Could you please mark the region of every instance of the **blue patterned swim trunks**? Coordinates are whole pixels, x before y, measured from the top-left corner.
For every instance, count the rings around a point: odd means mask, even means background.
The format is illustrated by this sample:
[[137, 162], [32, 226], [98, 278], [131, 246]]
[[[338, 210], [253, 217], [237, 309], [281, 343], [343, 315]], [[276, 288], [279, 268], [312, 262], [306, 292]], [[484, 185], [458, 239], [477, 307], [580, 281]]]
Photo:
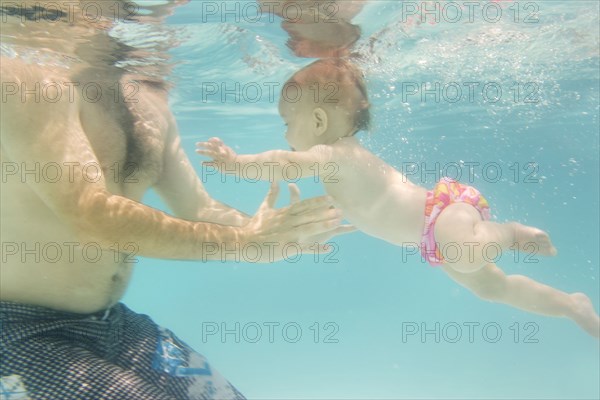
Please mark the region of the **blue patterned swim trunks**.
[[90, 315], [65, 312], [11, 302], [0, 302], [0, 400], [30, 399], [35, 400], [137, 400], [171, 400], [246, 399], [243, 395], [209, 365], [205, 358], [185, 344], [169, 331], [156, 325], [148, 316], [135, 313], [120, 303], [103, 312]]

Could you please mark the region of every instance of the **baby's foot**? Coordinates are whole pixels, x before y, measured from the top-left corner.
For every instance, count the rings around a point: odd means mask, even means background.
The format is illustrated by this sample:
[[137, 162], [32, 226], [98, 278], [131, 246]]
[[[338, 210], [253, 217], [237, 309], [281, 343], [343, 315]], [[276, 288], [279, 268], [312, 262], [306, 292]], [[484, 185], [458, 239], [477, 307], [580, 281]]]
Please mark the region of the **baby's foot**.
[[521, 251], [533, 252], [545, 256], [554, 256], [557, 254], [557, 250], [553, 245], [547, 233], [537, 228], [524, 225], [519, 223], [514, 222], [508, 224], [512, 227], [514, 235], [514, 239]]
[[582, 293], [569, 294], [573, 303], [573, 309], [574, 313], [572, 319], [583, 329], [591, 335], [597, 338], [600, 338], [600, 318], [593, 308], [593, 305], [589, 297]]

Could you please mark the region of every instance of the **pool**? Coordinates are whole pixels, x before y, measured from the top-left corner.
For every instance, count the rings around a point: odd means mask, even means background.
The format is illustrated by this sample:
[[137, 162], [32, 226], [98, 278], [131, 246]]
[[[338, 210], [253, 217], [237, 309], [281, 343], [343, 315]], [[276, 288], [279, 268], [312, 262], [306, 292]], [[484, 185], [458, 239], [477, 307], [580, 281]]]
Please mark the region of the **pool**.
[[[300, 260], [264, 265], [211, 262], [204, 264], [144, 260], [124, 301], [178, 332], [201, 351], [250, 398], [426, 399], [473, 398], [599, 398], [599, 344], [568, 320], [542, 317], [480, 300], [414, 255], [361, 233], [335, 238], [335, 253], [329, 257], [304, 255]], [[523, 274], [568, 292], [581, 291], [590, 296], [598, 309], [598, 83], [598, 3], [583, 1], [501, 2], [502, 17], [473, 13], [473, 20], [442, 10], [436, 23], [410, 23], [410, 2], [371, 1], [353, 21], [363, 30], [356, 47], [368, 84], [373, 114], [373, 128], [359, 137], [368, 148], [424, 186], [430, 187], [440, 176], [452, 174], [477, 186], [488, 198], [498, 221], [516, 220], [548, 230], [560, 253], [556, 258], [531, 257], [506, 254], [498, 262], [506, 272]], [[285, 45], [286, 33], [267, 14], [255, 22], [252, 6], [240, 1], [238, 10], [225, 16], [222, 8], [212, 16], [206, 4], [195, 1], [178, 9], [167, 25], [183, 41], [170, 52], [177, 62], [172, 103], [186, 150], [202, 174], [193, 143], [217, 135], [241, 154], [288, 148], [277, 108], [278, 96], [269, 98], [268, 86], [283, 82], [310, 59], [296, 58]], [[251, 214], [268, 188], [266, 182], [236, 182], [233, 176], [210, 175], [205, 171], [204, 181], [211, 195]], [[323, 193], [322, 188], [310, 180], [297, 183], [306, 197]]]
[[[141, 258], [124, 301], [132, 310], [150, 315], [158, 324], [168, 327], [203, 355], [249, 399], [596, 399], [600, 397], [600, 343], [567, 319], [544, 317], [478, 299], [410, 251], [358, 232], [334, 238], [331, 254], [303, 255], [268, 264], [170, 261]], [[372, 128], [358, 136], [364, 146], [420, 185], [430, 188], [445, 175], [476, 186], [489, 200], [495, 221], [515, 220], [548, 231], [559, 252], [554, 258], [508, 251], [494, 261], [508, 273], [525, 275], [566, 292], [584, 292], [600, 309], [599, 230], [599, 98], [600, 94], [599, 9], [597, 1], [548, 1], [439, 2], [371, 0], [351, 22], [362, 29], [354, 48], [356, 62], [365, 74], [372, 111]], [[190, 1], [175, 8], [163, 27], [122, 21], [110, 33], [120, 41], [149, 51], [145, 64], [169, 63], [170, 101], [185, 149], [209, 193], [215, 198], [252, 215], [268, 190], [269, 183], [217, 174], [201, 165], [202, 158], [194, 153], [195, 143], [217, 135], [241, 154], [289, 148], [284, 136], [285, 128], [277, 110], [281, 85], [296, 71], [315, 59], [298, 57], [286, 46], [287, 34], [280, 26], [281, 18], [265, 13], [258, 15], [255, 1]], [[303, 199], [324, 194], [321, 184], [309, 179], [298, 181]], [[169, 211], [154, 192], [148, 192], [143, 201], [155, 208]], [[163, 1], [140, 1], [140, 13], [165, 5]], [[284, 189], [277, 205], [285, 206], [290, 198]], [[133, 60], [122, 67], [135, 68]]]

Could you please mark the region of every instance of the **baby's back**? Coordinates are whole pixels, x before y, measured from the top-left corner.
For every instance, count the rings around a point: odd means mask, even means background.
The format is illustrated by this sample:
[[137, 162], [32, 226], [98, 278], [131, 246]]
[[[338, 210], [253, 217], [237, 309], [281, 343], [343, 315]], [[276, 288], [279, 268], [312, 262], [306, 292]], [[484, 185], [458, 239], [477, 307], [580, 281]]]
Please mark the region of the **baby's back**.
[[424, 222], [424, 213], [427, 190], [411, 182], [401, 173], [364, 148], [353, 138], [346, 138], [333, 144], [333, 157], [337, 172], [324, 179], [324, 185], [328, 194], [333, 197], [337, 207], [342, 210], [346, 219], [360, 230], [370, 235], [400, 246], [420, 243]]

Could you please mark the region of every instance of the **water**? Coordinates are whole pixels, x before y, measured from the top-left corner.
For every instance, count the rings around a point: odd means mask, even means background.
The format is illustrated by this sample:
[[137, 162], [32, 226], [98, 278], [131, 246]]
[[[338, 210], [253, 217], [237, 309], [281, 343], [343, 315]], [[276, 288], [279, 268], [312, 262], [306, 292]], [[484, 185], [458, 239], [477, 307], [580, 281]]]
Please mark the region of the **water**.
[[[599, 399], [599, 344], [570, 321], [533, 315], [501, 305], [483, 302], [414, 255], [361, 233], [335, 238], [335, 253], [267, 264], [184, 262], [142, 259], [124, 301], [134, 310], [151, 315], [159, 324], [167, 326], [203, 354], [249, 398], [395, 399], [404, 398]], [[354, 20], [364, 34], [355, 47], [367, 79], [374, 123], [371, 131], [360, 136], [365, 146], [424, 186], [430, 187], [443, 174], [454, 174], [479, 188], [488, 198], [497, 221], [516, 220], [548, 230], [560, 253], [554, 258], [505, 255], [497, 262], [508, 273], [520, 273], [567, 292], [585, 292], [599, 309], [599, 195], [598, 164], [599, 60], [598, 3], [593, 1], [499, 2], [505, 16], [495, 23], [476, 15], [473, 22], [416, 23], [406, 15], [408, 2], [371, 1]], [[145, 59], [123, 61], [121, 68], [147, 67], [170, 56], [172, 90], [171, 101], [185, 149], [212, 196], [252, 215], [268, 189], [267, 182], [237, 182], [232, 176], [204, 175], [194, 151], [195, 142], [217, 135], [242, 154], [289, 148], [283, 137], [284, 125], [277, 112], [278, 91], [268, 92], [312, 60], [296, 58], [285, 45], [286, 33], [266, 15], [255, 22], [250, 2], [240, 2], [238, 15], [207, 15], [207, 3], [222, 7], [224, 3], [195, 1], [177, 8], [164, 27], [123, 22], [110, 33], [129, 45], [149, 49]], [[305, 198], [324, 193], [321, 186], [307, 180], [298, 183]], [[153, 192], [144, 199], [155, 208], [167, 209]], [[410, 329], [427, 329], [434, 333], [410, 335]], [[283, 206], [289, 201], [285, 191], [278, 203]], [[467, 98], [454, 102], [459, 89]], [[162, 2], [144, 2], [150, 8]]]

